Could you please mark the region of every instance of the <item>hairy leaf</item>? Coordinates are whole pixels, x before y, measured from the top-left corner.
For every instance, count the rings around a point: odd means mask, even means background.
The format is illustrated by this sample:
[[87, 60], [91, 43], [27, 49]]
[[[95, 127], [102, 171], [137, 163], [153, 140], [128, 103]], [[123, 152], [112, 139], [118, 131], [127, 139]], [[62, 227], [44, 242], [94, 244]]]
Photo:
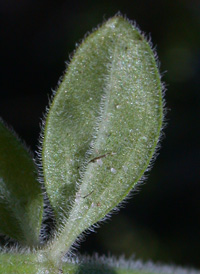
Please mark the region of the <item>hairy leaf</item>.
[[64, 230], [51, 247], [52, 258], [59, 256], [68, 250], [79, 234], [101, 219], [122, 201], [142, 176], [150, 162], [159, 138], [162, 121], [162, 89], [158, 70], [153, 52], [145, 39], [131, 23], [121, 17], [117, 16], [109, 20], [100, 28], [87, 37], [77, 50], [68, 68], [51, 106], [47, 117], [44, 135], [43, 152], [43, 164], [46, 189], [58, 221], [66, 224]]
[[127, 261], [122, 258], [119, 259], [102, 257], [100, 258], [84, 258], [80, 258], [72, 259], [66, 262], [65, 261], [60, 269], [54, 268], [44, 261], [38, 260], [37, 255], [33, 253], [26, 254], [16, 253], [5, 253], [1, 255], [0, 273], [7, 274], [19, 273], [20, 274], [59, 274], [63, 273], [64, 274], [162, 274], [199, 274], [200, 271], [190, 268], [184, 268], [172, 265], [167, 265], [155, 264], [152, 262], [143, 263], [139, 260], [127, 260]]
[[8, 236], [19, 241], [25, 245], [33, 246], [38, 244], [43, 208], [43, 200], [40, 186], [37, 180], [37, 173], [35, 165], [29, 153], [14, 135], [0, 120], [0, 233]]

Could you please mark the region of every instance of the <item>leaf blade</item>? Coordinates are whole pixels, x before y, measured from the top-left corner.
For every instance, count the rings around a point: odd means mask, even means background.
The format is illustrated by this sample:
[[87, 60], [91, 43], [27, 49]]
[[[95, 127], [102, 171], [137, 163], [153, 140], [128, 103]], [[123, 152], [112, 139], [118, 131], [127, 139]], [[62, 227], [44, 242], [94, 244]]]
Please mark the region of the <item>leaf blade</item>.
[[[47, 119], [43, 149], [43, 162], [45, 171], [47, 191], [55, 211], [57, 212], [58, 219], [63, 215], [59, 211], [60, 206], [65, 209], [67, 219], [65, 227], [58, 239], [50, 248], [52, 258], [61, 256], [61, 253], [68, 250], [80, 233], [101, 219], [125, 197], [141, 177], [149, 164], [158, 141], [162, 124], [162, 88], [159, 74], [153, 52], [144, 37], [126, 20], [121, 17], [114, 17], [104, 24], [100, 29], [89, 36], [78, 49], [68, 69], [51, 107]], [[69, 190], [68, 183], [70, 186], [70, 196], [63, 192], [62, 183]], [[77, 171], [77, 162], [81, 167], [81, 172]], [[62, 176], [62, 170], [68, 172], [67, 176]], [[65, 208], [65, 196], [67, 200], [68, 204]], [[51, 178], [53, 172], [56, 177]]]

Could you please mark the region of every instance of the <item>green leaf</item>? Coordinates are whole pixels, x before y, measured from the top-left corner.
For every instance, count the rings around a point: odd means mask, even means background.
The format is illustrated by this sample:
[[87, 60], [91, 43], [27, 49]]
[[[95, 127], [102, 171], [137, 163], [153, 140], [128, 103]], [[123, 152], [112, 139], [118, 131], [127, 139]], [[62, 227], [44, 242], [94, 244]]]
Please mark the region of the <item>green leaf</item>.
[[[131, 258], [127, 260], [123, 256], [119, 258], [102, 256], [103, 257], [99, 257], [96, 253], [93, 257], [88, 256], [84, 256], [76, 257], [76, 261], [74, 263], [73, 258], [71, 261], [63, 262], [63, 273], [90, 274], [162, 274], [178, 274], [182, 273], [189, 274], [200, 274], [199, 270], [191, 268], [185, 268], [180, 266], [172, 265], [166, 265], [159, 263], [154, 263], [151, 261], [143, 262], [140, 260]], [[72, 271], [70, 273], [70, 264]], [[73, 270], [72, 265], [74, 268]]]
[[177, 266], [171, 265], [154, 264], [152, 261], [145, 263], [139, 260], [131, 260], [133, 259], [126, 260], [122, 258], [118, 259], [112, 257], [106, 258], [105, 256], [101, 257], [81, 257], [65, 261], [59, 271], [59, 269], [49, 265], [48, 262], [41, 260], [41, 258], [38, 258], [37, 253], [17, 253], [11, 252], [13, 253], [5, 253], [0, 255], [0, 273], [7, 274], [41, 274], [45, 273], [52, 274], [114, 274], [176, 274], [184, 273], [187, 274], [199, 274], [200, 271], [190, 268], [185, 268]]
[[[148, 166], [153, 155], [158, 141], [162, 124], [162, 90], [159, 73], [153, 53], [147, 41], [130, 22], [120, 16], [116, 16], [108, 21], [100, 28], [87, 37], [77, 50], [65, 74], [48, 113], [44, 135], [43, 152], [43, 163], [45, 184], [50, 201], [59, 222], [63, 222], [64, 228], [57, 240], [50, 247], [49, 257], [56, 260], [69, 249], [79, 234], [100, 220], [124, 199], [129, 192], [140, 179]], [[66, 220], [62, 219], [64, 214]]]
[[0, 119], [0, 233], [8, 236], [21, 242], [23, 245], [34, 246], [38, 245], [39, 241], [39, 237], [43, 208], [43, 199], [40, 186], [37, 180], [37, 171], [34, 163], [29, 153], [11, 131], [10, 132]]

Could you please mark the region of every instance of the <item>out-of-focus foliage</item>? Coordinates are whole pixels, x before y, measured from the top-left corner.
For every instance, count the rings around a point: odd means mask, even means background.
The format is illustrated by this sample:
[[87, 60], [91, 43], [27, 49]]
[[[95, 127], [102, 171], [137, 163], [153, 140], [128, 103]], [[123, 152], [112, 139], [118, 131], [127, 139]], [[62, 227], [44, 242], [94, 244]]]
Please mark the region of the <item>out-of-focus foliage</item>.
[[34, 162], [29, 153], [22, 144], [16, 137], [13, 132], [8, 129], [0, 118], [0, 221], [1, 219], [0, 228], [0, 233], [18, 241], [23, 245], [33, 247], [38, 246], [40, 241], [39, 239], [43, 210], [43, 200], [41, 188], [39, 183], [37, 180], [37, 170]]

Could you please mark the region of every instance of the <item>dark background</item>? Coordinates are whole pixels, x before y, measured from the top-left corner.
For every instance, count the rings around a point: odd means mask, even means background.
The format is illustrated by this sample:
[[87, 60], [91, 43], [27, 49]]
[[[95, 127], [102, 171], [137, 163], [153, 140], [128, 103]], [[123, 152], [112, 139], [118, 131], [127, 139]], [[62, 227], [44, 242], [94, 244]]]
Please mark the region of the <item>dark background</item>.
[[66, 1], [6, 0], [0, 0], [0, 9], [1, 27], [0, 36], [1, 40], [0, 57], [0, 116], [12, 126], [22, 139], [35, 151], [40, 130], [39, 125], [46, 106], [48, 102], [48, 96], [55, 87], [60, 76], [65, 68], [65, 62], [77, 43], [81, 40], [86, 32], [91, 30], [104, 20], [120, 11], [130, 19], [135, 20], [142, 30], [151, 35], [153, 44], [157, 46], [158, 55], [161, 62], [161, 72], [165, 72], [163, 79], [167, 87], [166, 98], [168, 112], [166, 118], [168, 124], [164, 132], [166, 136], [163, 141], [161, 152], [150, 174], [146, 184], [142, 185], [140, 193], [135, 195], [121, 211], [99, 229], [96, 234], [90, 234], [82, 244], [80, 250], [90, 254], [96, 251], [100, 254], [110, 254], [117, 255], [124, 254], [126, 258], [133, 254], [145, 261], [151, 259], [155, 262], [160, 261], [166, 263], [172, 262], [183, 265], [200, 267], [200, 202], [199, 195], [200, 191], [199, 168], [199, 117], [200, 95], [199, 89], [200, 81], [200, 1], [169, 0], [149, 1], [137, 0], [107, 1], [103, 0], [75, 2], [71, 3]]

